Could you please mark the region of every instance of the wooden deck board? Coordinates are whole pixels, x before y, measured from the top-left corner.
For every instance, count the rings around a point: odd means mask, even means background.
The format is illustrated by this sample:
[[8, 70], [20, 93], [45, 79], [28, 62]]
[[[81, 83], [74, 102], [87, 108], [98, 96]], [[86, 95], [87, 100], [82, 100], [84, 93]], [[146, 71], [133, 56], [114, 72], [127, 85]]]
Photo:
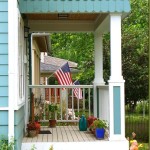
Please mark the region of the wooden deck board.
[[[85, 142], [98, 141], [94, 135], [89, 131], [79, 131], [79, 130], [78, 126], [57, 126], [56, 128], [42, 127], [41, 130], [48, 130], [53, 134], [39, 134], [35, 137], [31, 138], [32, 137], [24, 137], [22, 142], [24, 143], [41, 142]], [[108, 136], [107, 138], [106, 136], [104, 140], [108, 140]]]
[[71, 131], [69, 127], [70, 126], [64, 126], [64, 130], [68, 132], [66, 132], [68, 139], [69, 142], [73, 142], [74, 141], [72, 136]]
[[62, 137], [63, 132], [62, 134], [61, 129], [60, 127], [56, 127], [56, 128], [58, 135], [58, 142], [62, 142], [63, 140], [63, 135]]
[[63, 138], [63, 142], [68, 142], [67, 132], [63, 126], [61, 127], [61, 131], [63, 134], [62, 133]]
[[78, 142], [79, 140], [77, 136], [75, 127], [73, 126], [69, 127], [72, 128], [72, 136], [74, 140], [74, 141]]
[[53, 142], [57, 142], [58, 140], [57, 136], [57, 132], [56, 128], [52, 128], [52, 132]]

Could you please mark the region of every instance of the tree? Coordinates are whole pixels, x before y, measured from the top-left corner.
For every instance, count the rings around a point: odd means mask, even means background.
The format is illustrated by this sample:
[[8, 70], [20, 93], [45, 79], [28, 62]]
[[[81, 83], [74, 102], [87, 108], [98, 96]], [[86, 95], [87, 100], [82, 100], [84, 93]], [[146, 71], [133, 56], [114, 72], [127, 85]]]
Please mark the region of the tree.
[[126, 98], [125, 96], [126, 102], [127, 103], [128, 103], [132, 101], [136, 106], [136, 101], [138, 101], [142, 99], [147, 99], [148, 95], [148, 1], [146, 0], [143, 1], [139, 0], [131, 0], [131, 8], [132, 8], [131, 12], [128, 16], [128, 17], [124, 19], [122, 26], [122, 53], [123, 59], [122, 57], [123, 63], [123, 75], [126, 82], [125, 84]]
[[91, 84], [91, 81], [93, 81], [94, 75], [94, 58], [93, 54], [94, 48], [94, 41], [93, 34], [91, 33], [63, 33], [59, 34], [55, 33], [53, 34], [52, 35], [52, 56], [53, 56], [66, 59], [67, 60], [73, 61], [77, 63], [78, 63], [78, 68], [80, 71], [78, 75], [75, 77], [78, 79], [80, 79], [80, 83], [83, 84]]
[[[123, 20], [122, 25], [122, 62], [123, 76], [125, 80], [125, 97], [126, 103], [134, 102], [134, 105], [136, 105], [136, 101], [143, 99], [147, 99], [148, 95], [148, 0], [131, 0], [131, 7], [132, 9], [130, 14]], [[80, 79], [81, 84], [91, 84], [94, 78], [94, 37], [92, 33], [64, 33], [58, 34], [54, 33], [56, 34], [52, 34], [52, 56], [58, 57], [77, 62], [80, 70], [80, 72], [77, 77]], [[109, 33], [104, 35], [104, 42], [103, 40], [104, 45], [103, 47], [104, 59], [103, 64], [104, 62], [104, 79], [106, 83], [109, 78], [110, 74], [110, 37]]]

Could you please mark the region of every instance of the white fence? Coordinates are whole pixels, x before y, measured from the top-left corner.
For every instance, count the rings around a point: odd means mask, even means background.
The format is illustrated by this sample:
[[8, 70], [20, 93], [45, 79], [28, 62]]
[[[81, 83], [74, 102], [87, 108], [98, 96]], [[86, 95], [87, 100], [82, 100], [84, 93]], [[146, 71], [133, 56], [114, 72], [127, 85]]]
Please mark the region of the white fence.
[[[48, 122], [49, 118], [49, 113], [50, 113], [48, 109], [49, 104], [54, 103], [58, 105], [58, 110], [55, 114], [55, 118], [57, 121], [58, 122], [76, 122], [79, 120], [79, 116], [83, 114], [86, 115], [90, 116], [92, 114], [93, 106], [93, 85], [72, 85], [68, 86], [54, 85], [29, 85], [29, 87], [34, 95], [34, 114], [36, 118], [38, 116], [42, 122]], [[77, 95], [75, 97], [75, 90], [81, 90], [82, 92], [82, 99], [79, 99]]]

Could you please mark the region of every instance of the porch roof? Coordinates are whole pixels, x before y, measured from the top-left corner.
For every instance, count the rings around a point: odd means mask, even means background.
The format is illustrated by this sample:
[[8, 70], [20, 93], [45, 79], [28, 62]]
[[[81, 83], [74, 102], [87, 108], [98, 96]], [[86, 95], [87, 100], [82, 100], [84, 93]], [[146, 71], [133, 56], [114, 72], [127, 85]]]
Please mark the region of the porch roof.
[[56, 57], [48, 56], [44, 56], [44, 63], [47, 64], [54, 65], [60, 67], [61, 66], [67, 62], [68, 62], [70, 68], [77, 68], [77, 66], [78, 64], [74, 62], [64, 59]]
[[[50, 64], [42, 63], [41, 61], [40, 66], [40, 70], [41, 74], [42, 74], [46, 73], [44, 74], [49, 73], [54, 73], [58, 68], [59, 70], [60, 66]], [[80, 71], [78, 69], [74, 68], [70, 68], [70, 71], [73, 73], [77, 73]]]
[[64, 64], [68, 61], [69, 67], [70, 67], [70, 71], [73, 73], [78, 73], [79, 71], [77, 68], [77, 63], [63, 59], [50, 56], [44, 56], [44, 62], [41, 62], [40, 65], [40, 70], [41, 74], [53, 73], [58, 69]]
[[127, 13], [130, 11], [130, 5], [129, 0], [37, 0], [19, 0], [19, 5], [21, 13], [110, 13], [116, 12]]

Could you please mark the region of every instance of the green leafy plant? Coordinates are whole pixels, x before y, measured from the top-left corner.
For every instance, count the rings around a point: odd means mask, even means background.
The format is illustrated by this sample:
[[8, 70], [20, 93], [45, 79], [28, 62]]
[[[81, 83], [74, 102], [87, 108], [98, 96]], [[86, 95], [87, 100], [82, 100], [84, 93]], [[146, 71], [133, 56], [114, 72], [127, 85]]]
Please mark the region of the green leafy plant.
[[49, 108], [50, 115], [50, 119], [55, 119], [55, 113], [56, 113], [58, 109], [58, 105], [54, 103], [50, 103], [52, 104], [49, 104], [48, 108]]
[[34, 146], [36, 145], [32, 145], [31, 150], [33, 150], [38, 149]]
[[51, 145], [49, 149], [50, 150], [54, 150], [53, 145]]
[[3, 135], [0, 140], [0, 150], [13, 150], [14, 148], [13, 149], [14, 145], [14, 138], [12, 137], [10, 142], [9, 143], [7, 139], [6, 141], [6, 139]]
[[98, 119], [94, 121], [93, 124], [95, 128], [107, 128], [108, 126], [106, 121], [104, 120], [102, 120]]

